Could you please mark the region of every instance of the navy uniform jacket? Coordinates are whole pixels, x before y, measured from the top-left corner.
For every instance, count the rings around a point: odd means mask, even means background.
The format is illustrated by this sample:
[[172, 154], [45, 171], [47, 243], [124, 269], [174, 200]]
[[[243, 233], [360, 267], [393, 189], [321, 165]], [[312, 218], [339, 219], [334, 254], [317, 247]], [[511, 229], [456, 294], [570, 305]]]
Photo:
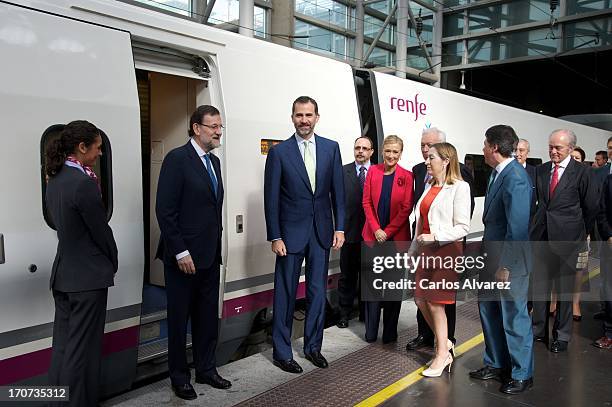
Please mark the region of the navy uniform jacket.
[[56, 256], [53, 264], [50, 282], [50, 288], [63, 292], [76, 292], [103, 289], [113, 285], [114, 275], [118, 268], [118, 253], [113, 234], [106, 220], [107, 214], [103, 204], [98, 186], [94, 180], [77, 168], [64, 165], [57, 175], [50, 178], [46, 191], [46, 203], [50, 217], [57, 231], [59, 241]]

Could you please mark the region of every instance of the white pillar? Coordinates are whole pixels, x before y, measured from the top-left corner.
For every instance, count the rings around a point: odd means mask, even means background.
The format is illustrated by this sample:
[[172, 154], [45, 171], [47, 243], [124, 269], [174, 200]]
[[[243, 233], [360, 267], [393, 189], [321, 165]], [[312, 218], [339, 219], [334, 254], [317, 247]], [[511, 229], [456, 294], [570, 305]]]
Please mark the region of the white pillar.
[[239, 0], [239, 34], [249, 37], [254, 37], [254, 0]]
[[403, 78], [406, 78], [407, 46], [408, 44], [407, 34], [408, 35], [408, 15], [409, 0], [398, 0], [398, 5], [396, 17], [397, 24], [396, 29], [396, 76]]

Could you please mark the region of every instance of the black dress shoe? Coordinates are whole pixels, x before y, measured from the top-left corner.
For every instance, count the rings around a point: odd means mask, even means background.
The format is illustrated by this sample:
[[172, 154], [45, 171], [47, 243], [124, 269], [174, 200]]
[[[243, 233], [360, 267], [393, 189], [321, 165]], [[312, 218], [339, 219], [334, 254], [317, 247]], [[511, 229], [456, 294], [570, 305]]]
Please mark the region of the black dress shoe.
[[567, 351], [568, 346], [568, 342], [559, 340], [554, 340], [551, 345], [550, 350], [550, 351], [554, 353], [558, 353]]
[[433, 340], [429, 340], [424, 337], [425, 336], [419, 335], [407, 343], [406, 348], [407, 351], [410, 351], [418, 349], [422, 347], [433, 347]]
[[582, 320], [582, 316], [580, 315], [573, 315], [573, 321], [580, 322]]
[[337, 322], [336, 326], [339, 328], [348, 328], [349, 324], [349, 322], [347, 318], [342, 318]]
[[546, 343], [548, 342], [546, 337], [544, 336], [534, 336], [533, 338], [534, 342], [539, 342]]
[[469, 372], [469, 377], [480, 380], [487, 380], [494, 379], [501, 380], [502, 373], [502, 369], [498, 368], [494, 368], [489, 366], [485, 366], [477, 370]]
[[207, 384], [215, 388], [220, 389], [229, 389], [232, 385], [230, 381], [223, 378], [217, 373], [209, 376], [196, 376], [195, 382], [201, 384]]
[[186, 384], [174, 386], [173, 384], [172, 388], [176, 396], [182, 399], [188, 400], [192, 400], [197, 398], [197, 395], [194, 389], [191, 384], [187, 383]]
[[500, 392], [513, 395], [521, 393], [533, 386], [533, 378], [522, 380], [518, 380], [512, 379], [503, 384], [500, 389]]
[[320, 368], [326, 368], [328, 367], [328, 363], [321, 353], [319, 352], [313, 352], [309, 354], [305, 354], [306, 359], [313, 363], [316, 366]]
[[282, 370], [287, 372], [292, 373], [298, 374], [303, 372], [303, 371], [300, 365], [293, 359], [288, 359], [290, 360], [273, 360], [273, 364], [278, 367]]

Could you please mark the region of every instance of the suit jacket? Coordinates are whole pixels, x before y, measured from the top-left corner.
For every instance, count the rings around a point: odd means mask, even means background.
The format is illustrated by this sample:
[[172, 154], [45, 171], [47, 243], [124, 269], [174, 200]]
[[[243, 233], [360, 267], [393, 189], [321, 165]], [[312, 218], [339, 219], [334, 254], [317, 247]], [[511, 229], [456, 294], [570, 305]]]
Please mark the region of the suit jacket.
[[161, 238], [157, 253], [157, 258], [162, 258], [165, 264], [171, 266], [177, 266], [176, 255], [188, 249], [197, 270], [211, 267], [215, 261], [221, 263], [222, 210], [224, 191], [219, 158], [210, 153], [211, 163], [218, 181], [217, 195], [215, 196], [213, 185], [205, 165], [190, 142], [169, 152], [164, 159], [159, 178], [156, 201], [156, 214], [161, 233]]
[[531, 185], [528, 174], [517, 161], [513, 160], [501, 172], [487, 193], [484, 204], [483, 217], [484, 230], [483, 243], [488, 254], [487, 263], [489, 272], [495, 272], [498, 267], [507, 267], [513, 275], [519, 276], [528, 274], [529, 254], [528, 248], [529, 234], [529, 217], [531, 196]]
[[[412, 170], [414, 177], [414, 201], [415, 203], [419, 201], [424, 191], [425, 185], [424, 181], [427, 171], [426, 164], [423, 162], [414, 166]], [[460, 169], [461, 175], [464, 181], [467, 182], [470, 188], [470, 196], [471, 202], [470, 217], [472, 216], [475, 206], [475, 202], [474, 198], [475, 194], [473, 185], [474, 181], [473, 177], [468, 167], [461, 163], [460, 164]]]
[[601, 189], [600, 200], [600, 205], [597, 219], [598, 221], [598, 229], [603, 241], [604, 241], [612, 237], [612, 174], [607, 176]]
[[355, 162], [352, 162], [343, 166], [345, 201], [345, 238], [347, 243], [359, 243], [362, 239], [361, 234], [365, 220], [365, 216], [362, 203], [362, 198], [363, 194], [357, 174]]
[[[444, 184], [441, 190], [435, 198], [430, 207], [427, 218], [429, 223], [430, 233], [435, 234], [438, 242], [442, 245], [461, 239], [468, 234], [470, 226], [470, 188], [468, 183], [464, 181], [458, 180], [453, 184]], [[423, 218], [421, 217], [420, 208], [422, 201], [426, 194], [423, 194], [415, 206], [415, 213], [416, 223], [415, 236], [422, 234], [423, 226]], [[416, 239], [411, 242], [411, 252], [416, 249], [417, 244]]]
[[50, 178], [46, 191], [46, 201], [48, 212], [57, 232], [59, 242], [55, 259], [52, 268], [50, 287], [63, 292], [76, 292], [107, 288], [113, 285], [114, 274], [118, 268], [118, 253], [113, 234], [106, 220], [107, 213], [102, 201], [99, 188], [95, 181], [77, 168], [64, 165], [58, 174]]
[[599, 191], [607, 177], [610, 173], [610, 169], [611, 163], [606, 163], [603, 167], [597, 168], [592, 170], [592, 174], [593, 180], [596, 186], [598, 191]]
[[590, 168], [574, 160], [570, 160], [556, 188], [552, 200], [549, 196], [549, 187], [551, 176], [552, 162], [547, 162], [538, 166], [536, 172], [537, 209], [530, 229], [531, 241], [556, 241], [579, 242], [586, 241], [587, 232], [593, 224], [597, 209], [598, 200], [592, 184]]
[[[408, 220], [413, 207], [413, 193], [412, 189], [413, 181], [413, 177], [411, 172], [397, 165], [391, 193], [390, 214], [390, 222], [383, 230], [387, 234], [388, 238], [397, 241], [407, 241], [411, 240], [411, 235]], [[380, 225], [377, 213], [378, 205], [382, 189], [384, 173], [384, 164], [371, 165], [366, 178], [364, 187], [363, 200], [363, 204], [366, 220], [363, 229], [362, 236], [365, 241], [376, 241], [374, 232], [380, 229]]]
[[537, 197], [536, 188], [536, 167], [532, 165], [528, 164], [526, 164], [525, 169], [527, 172], [530, 178], [532, 188], [532, 192], [531, 207], [530, 214], [531, 218], [535, 214], [537, 201], [536, 202]]
[[265, 168], [264, 201], [267, 235], [267, 241], [282, 239], [289, 253], [299, 253], [308, 243], [313, 226], [320, 244], [325, 248], [330, 248], [333, 241], [334, 230], [344, 231], [345, 211], [344, 185], [341, 158], [338, 143], [315, 134], [316, 150], [316, 190], [312, 191], [304, 162], [294, 135], [270, 149], [267, 158]]

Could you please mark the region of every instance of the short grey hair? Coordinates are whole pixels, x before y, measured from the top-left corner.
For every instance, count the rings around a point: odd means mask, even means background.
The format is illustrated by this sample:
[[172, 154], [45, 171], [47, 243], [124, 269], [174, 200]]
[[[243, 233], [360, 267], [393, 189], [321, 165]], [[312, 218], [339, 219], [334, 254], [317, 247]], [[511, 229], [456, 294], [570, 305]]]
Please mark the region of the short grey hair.
[[[523, 138], [520, 138], [519, 141], [519, 143], [522, 142], [526, 143], [527, 147], [527, 150], [530, 151], [530, 145], [529, 141]], [[517, 147], [518, 149], [518, 145], [517, 143]]]
[[437, 135], [439, 139], [439, 142], [446, 142], [446, 133], [441, 130], [435, 127], [429, 127], [431, 128], [427, 128], [422, 131], [422, 136], [428, 134], [432, 133]]
[[572, 148], [576, 147], [577, 143], [577, 137], [575, 133], [572, 130], [568, 129], [556, 129], [558, 130], [554, 130], [550, 135], [549, 138], [553, 136], [554, 134], [559, 133], [564, 133], [568, 136], [569, 140], [569, 144], [571, 148]]

